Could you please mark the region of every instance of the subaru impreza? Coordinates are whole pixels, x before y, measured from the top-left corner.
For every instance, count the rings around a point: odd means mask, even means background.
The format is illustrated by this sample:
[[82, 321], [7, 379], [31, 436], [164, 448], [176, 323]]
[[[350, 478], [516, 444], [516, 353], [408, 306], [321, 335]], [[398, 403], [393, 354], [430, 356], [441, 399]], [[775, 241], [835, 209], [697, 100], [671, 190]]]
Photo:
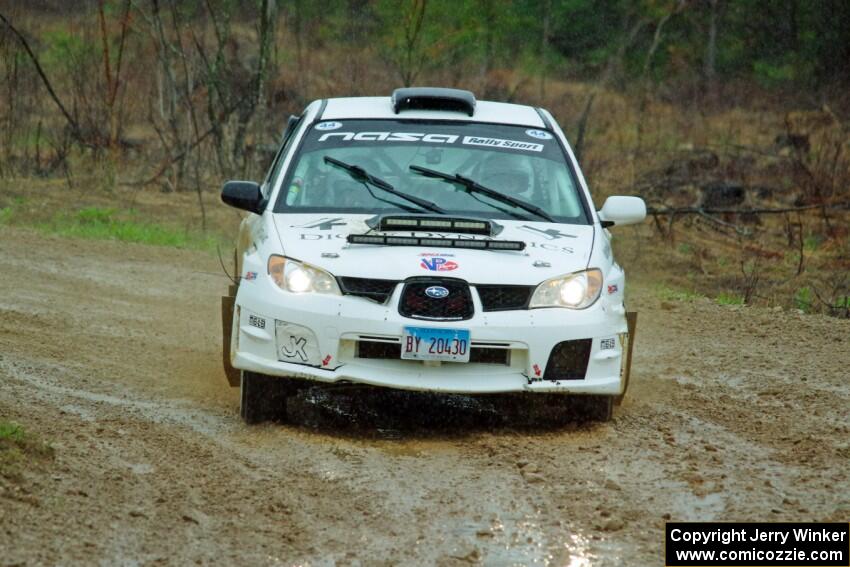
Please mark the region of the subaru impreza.
[[478, 101], [469, 91], [435, 88], [403, 88], [386, 97], [336, 98], [312, 102], [299, 117], [291, 117], [276, 156], [263, 182], [229, 181], [221, 191], [224, 203], [248, 212], [240, 224], [236, 248], [238, 283], [223, 300], [224, 365], [232, 385], [241, 387], [241, 416], [250, 424], [285, 414], [286, 398], [310, 383], [355, 384], [420, 391], [474, 394], [521, 392], [550, 397], [583, 396], [595, 419], [607, 420], [627, 389], [636, 315], [626, 312], [624, 272], [612, 253], [610, 228], [643, 221], [647, 209], [638, 197], [612, 196], [597, 210], [576, 159], [561, 128], [547, 110], [525, 105]]

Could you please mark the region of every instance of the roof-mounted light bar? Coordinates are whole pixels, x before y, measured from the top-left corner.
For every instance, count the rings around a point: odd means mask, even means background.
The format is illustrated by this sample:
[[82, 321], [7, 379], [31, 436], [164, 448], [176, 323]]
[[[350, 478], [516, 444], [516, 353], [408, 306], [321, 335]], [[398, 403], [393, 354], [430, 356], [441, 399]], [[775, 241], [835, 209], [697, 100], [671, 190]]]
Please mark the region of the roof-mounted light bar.
[[521, 241], [495, 240], [480, 240], [422, 237], [375, 235], [347, 235], [347, 241], [351, 244], [361, 244], [391, 246], [405, 246], [438, 247], [468, 249], [520, 251], [524, 250], [526, 245]]
[[391, 98], [394, 111], [396, 114], [406, 110], [436, 110], [464, 112], [470, 116], [474, 115], [476, 101], [473, 93], [465, 90], [445, 88], [423, 87], [397, 88], [393, 93]]

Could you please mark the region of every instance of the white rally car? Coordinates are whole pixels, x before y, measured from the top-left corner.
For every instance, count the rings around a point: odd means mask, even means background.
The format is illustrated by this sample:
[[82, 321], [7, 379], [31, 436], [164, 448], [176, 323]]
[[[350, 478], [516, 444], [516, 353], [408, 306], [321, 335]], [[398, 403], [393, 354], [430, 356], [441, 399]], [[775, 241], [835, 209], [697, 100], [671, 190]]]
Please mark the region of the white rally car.
[[613, 257], [607, 227], [640, 222], [647, 212], [641, 198], [611, 196], [598, 212], [563, 131], [546, 110], [523, 105], [477, 101], [469, 91], [432, 88], [397, 89], [391, 97], [341, 98], [315, 101], [298, 117], [291, 117], [279, 151], [263, 184], [234, 180], [223, 186], [222, 201], [251, 213], [242, 220], [237, 247], [239, 282], [223, 300], [224, 362], [231, 385], [241, 385], [241, 415], [249, 424], [282, 415], [287, 397], [309, 381], [343, 384], [353, 383], [421, 391], [479, 394], [506, 392], [585, 395], [595, 419], [610, 419], [613, 402], [626, 392], [634, 318], [624, 308], [624, 273]]

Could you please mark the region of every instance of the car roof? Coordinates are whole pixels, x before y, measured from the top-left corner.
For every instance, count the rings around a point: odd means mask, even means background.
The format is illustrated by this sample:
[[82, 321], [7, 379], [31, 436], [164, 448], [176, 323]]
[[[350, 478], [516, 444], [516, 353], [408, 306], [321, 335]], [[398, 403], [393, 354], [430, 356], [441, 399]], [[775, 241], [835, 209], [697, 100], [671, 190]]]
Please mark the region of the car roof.
[[470, 116], [463, 112], [440, 110], [404, 110], [396, 115], [390, 97], [350, 97], [328, 99], [320, 120], [361, 119], [448, 120], [454, 121], [505, 124], [545, 128], [546, 126], [537, 110], [533, 107], [524, 105], [486, 101], [476, 101], [474, 115]]

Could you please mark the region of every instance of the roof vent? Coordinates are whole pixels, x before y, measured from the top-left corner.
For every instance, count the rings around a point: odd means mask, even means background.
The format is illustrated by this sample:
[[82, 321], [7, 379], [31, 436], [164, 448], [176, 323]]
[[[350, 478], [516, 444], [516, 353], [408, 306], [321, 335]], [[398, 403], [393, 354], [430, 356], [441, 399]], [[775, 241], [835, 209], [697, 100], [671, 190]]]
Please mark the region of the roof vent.
[[419, 87], [401, 88], [395, 90], [392, 95], [393, 110], [397, 114], [405, 110], [437, 110], [463, 112], [473, 117], [476, 102], [473, 92], [464, 90], [445, 88]]

